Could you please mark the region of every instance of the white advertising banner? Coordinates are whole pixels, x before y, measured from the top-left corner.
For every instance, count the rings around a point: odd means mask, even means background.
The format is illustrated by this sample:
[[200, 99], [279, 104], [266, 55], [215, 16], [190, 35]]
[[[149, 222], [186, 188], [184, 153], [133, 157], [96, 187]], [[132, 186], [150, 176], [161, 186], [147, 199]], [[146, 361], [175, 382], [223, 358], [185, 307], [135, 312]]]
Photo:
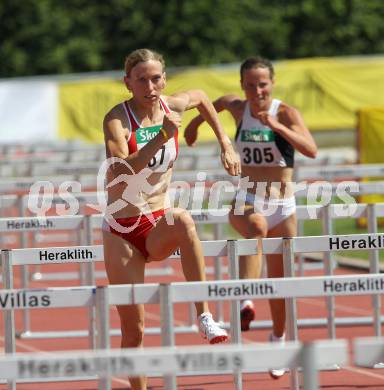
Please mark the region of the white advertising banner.
[[56, 82], [48, 81], [36, 81], [18, 80], [0, 82], [0, 142], [9, 142], [49, 140], [57, 140], [57, 126], [58, 86]]

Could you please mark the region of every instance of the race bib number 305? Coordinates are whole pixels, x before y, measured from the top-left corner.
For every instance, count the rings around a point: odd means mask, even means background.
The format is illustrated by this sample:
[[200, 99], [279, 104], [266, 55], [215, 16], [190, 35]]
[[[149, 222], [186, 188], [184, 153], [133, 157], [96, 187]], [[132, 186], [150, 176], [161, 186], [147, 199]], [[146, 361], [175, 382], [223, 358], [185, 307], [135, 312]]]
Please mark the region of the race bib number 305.
[[240, 138], [241, 150], [242, 163], [249, 165], [265, 165], [274, 164], [275, 159], [274, 150], [276, 148], [275, 143], [275, 133], [270, 129], [242, 129]]

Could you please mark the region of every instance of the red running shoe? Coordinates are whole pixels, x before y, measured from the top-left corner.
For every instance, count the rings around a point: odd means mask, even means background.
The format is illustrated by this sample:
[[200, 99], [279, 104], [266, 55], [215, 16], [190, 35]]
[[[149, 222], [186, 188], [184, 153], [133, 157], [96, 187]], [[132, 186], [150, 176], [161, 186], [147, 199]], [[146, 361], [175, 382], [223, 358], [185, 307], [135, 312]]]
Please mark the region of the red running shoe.
[[250, 329], [250, 325], [251, 321], [253, 321], [255, 317], [255, 312], [253, 302], [250, 300], [246, 300], [242, 302], [240, 313], [241, 321], [241, 330], [243, 331], [247, 331]]

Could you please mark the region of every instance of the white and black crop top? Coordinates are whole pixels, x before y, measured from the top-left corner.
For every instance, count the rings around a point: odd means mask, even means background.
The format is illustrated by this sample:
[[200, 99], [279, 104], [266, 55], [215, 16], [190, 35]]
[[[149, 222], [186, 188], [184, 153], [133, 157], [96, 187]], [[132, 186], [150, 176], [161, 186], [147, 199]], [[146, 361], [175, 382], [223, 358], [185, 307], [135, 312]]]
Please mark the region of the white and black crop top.
[[[249, 102], [246, 102], [242, 120], [238, 127], [235, 138], [238, 151], [240, 155], [241, 164], [247, 166], [270, 167], [294, 167], [294, 149], [292, 145], [281, 136], [252, 116], [250, 111]], [[274, 98], [268, 111], [271, 116], [276, 117], [281, 101]]]

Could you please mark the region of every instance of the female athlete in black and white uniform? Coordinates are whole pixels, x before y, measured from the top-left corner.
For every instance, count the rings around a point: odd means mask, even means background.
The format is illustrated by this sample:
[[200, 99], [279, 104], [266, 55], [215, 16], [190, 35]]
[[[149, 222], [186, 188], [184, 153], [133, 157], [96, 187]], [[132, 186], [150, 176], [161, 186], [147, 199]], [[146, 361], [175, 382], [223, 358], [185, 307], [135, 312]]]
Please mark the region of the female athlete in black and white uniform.
[[[230, 216], [230, 223], [244, 238], [283, 237], [292, 237], [297, 234], [296, 217], [295, 213], [296, 207], [292, 182], [294, 162], [294, 151], [297, 150], [308, 157], [315, 158], [317, 151], [317, 147], [298, 110], [272, 97], [274, 81], [274, 70], [270, 61], [259, 57], [250, 57], [243, 62], [240, 69], [241, 85], [245, 95], [245, 99], [235, 95], [226, 95], [219, 98], [214, 102], [215, 109], [219, 112], [227, 109], [232, 115], [237, 125], [236, 143], [241, 162], [242, 178], [249, 178], [247, 188], [238, 190]], [[285, 329], [285, 307], [284, 300], [270, 300], [273, 328], [270, 340], [283, 342]], [[240, 256], [240, 275], [242, 279], [259, 278], [261, 269], [261, 253], [253, 256]], [[267, 255], [268, 277], [284, 277], [282, 255]], [[243, 330], [248, 330], [255, 314], [252, 301], [247, 300], [242, 303], [241, 317]], [[192, 120], [185, 130], [185, 139], [190, 146], [197, 140], [197, 128], [205, 120], [199, 115]], [[273, 379], [284, 375], [284, 370], [275, 369], [270, 372]]]

